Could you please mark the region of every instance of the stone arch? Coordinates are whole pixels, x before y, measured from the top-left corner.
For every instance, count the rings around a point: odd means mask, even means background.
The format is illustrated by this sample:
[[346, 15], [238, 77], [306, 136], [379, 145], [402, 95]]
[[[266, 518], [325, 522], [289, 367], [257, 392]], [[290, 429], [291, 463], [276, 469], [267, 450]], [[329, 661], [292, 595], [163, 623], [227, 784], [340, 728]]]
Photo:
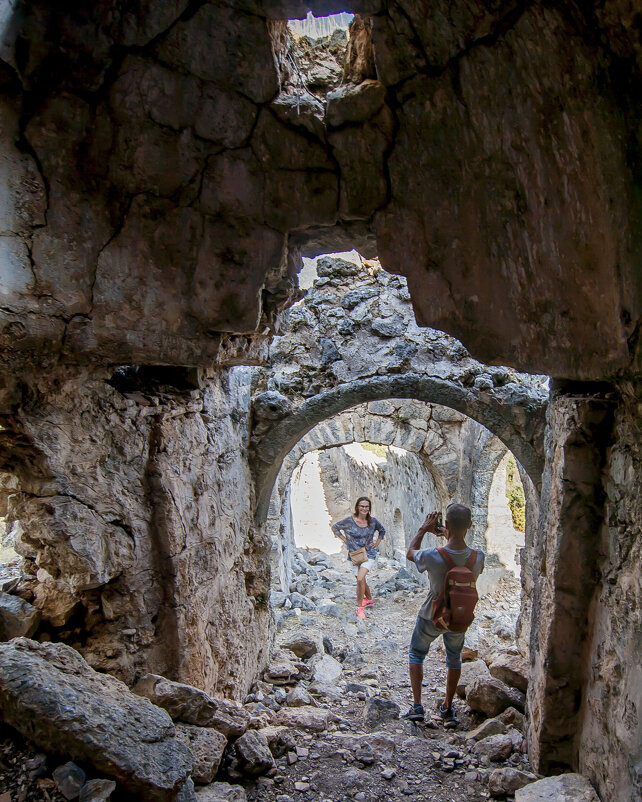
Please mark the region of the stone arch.
[[[442, 502], [446, 504], [449, 496], [444, 478], [436, 465], [422, 451], [423, 439], [416, 437], [411, 426], [392, 420], [392, 427], [394, 431], [394, 437], [390, 437], [390, 429], [385, 437], [375, 431], [372, 427], [360, 432], [353, 426], [341, 426], [336, 417], [329, 420], [322, 421], [305, 434], [283, 460], [277, 476], [279, 488], [284, 488], [289, 482], [296, 466], [305, 454], [317, 449], [328, 449], [356, 442], [368, 442], [378, 445], [393, 445], [419, 455], [433, 478]], [[349, 413], [350, 410], [341, 410]]]
[[[352, 409], [318, 424], [305, 434], [284, 458], [272, 489], [266, 517], [261, 523], [265, 525], [268, 534], [279, 541], [274, 550], [273, 568], [284, 588], [289, 585], [290, 577], [289, 565], [294, 541], [291, 505], [291, 479], [302, 458], [315, 450], [326, 450], [357, 442], [370, 442], [377, 445], [394, 445], [416, 455], [426, 471], [431, 476], [442, 507], [448, 503], [449, 495], [446, 480], [439, 468], [422, 449], [427, 432], [418, 432], [414, 427], [391, 416], [387, 419], [391, 425], [384, 430], [377, 422], [381, 415], [366, 415], [367, 424], [361, 428], [354, 420], [356, 410]], [[405, 549], [405, 544], [391, 546], [387, 541], [382, 554], [386, 555], [389, 549], [391, 556], [395, 548]], [[403, 522], [398, 525], [403, 534]]]
[[255, 445], [254, 475], [256, 491], [256, 521], [259, 525], [264, 523], [268, 515], [270, 496], [284, 459], [299, 440], [318, 424], [358, 404], [392, 398], [412, 399], [441, 405], [461, 412], [484, 426], [505, 444], [514, 454], [536, 487], [540, 487], [543, 464], [541, 456], [543, 444], [528, 441], [522, 433], [511, 407], [503, 406], [496, 400], [471, 391], [450, 381], [410, 373], [396, 376], [376, 377], [346, 383], [308, 399], [291, 413], [273, 425]]

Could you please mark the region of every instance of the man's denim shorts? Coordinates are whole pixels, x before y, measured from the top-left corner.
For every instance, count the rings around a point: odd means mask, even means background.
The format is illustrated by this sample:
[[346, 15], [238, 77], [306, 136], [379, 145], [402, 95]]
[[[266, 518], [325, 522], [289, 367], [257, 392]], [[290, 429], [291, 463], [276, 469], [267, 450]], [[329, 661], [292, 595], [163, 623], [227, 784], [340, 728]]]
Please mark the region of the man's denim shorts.
[[409, 653], [409, 663], [422, 665], [432, 642], [442, 634], [446, 652], [446, 668], [461, 669], [461, 655], [464, 643], [465, 633], [448, 632], [439, 629], [431, 622], [418, 615], [411, 639]]

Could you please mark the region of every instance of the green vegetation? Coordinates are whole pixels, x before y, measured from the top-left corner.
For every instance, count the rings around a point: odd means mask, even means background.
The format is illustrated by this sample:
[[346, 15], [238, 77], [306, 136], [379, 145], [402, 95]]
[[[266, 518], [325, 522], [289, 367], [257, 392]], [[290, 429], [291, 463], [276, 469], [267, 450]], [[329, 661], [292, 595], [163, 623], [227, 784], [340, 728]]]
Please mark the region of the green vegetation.
[[362, 442], [360, 445], [365, 449], [373, 453], [378, 457], [383, 458], [387, 458], [388, 454], [388, 447], [384, 445], [379, 445], [366, 442]]
[[512, 516], [514, 528], [521, 532], [525, 532], [525, 499], [523, 487], [520, 479], [515, 459], [511, 456], [507, 463], [506, 476], [506, 495]]

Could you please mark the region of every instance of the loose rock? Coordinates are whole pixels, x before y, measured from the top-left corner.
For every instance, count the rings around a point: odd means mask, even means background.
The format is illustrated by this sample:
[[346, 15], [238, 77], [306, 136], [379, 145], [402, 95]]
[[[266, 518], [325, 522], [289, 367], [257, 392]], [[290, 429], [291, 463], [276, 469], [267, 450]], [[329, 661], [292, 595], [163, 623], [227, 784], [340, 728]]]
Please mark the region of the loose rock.
[[560, 776], [544, 778], [517, 790], [515, 794], [515, 802], [599, 802], [599, 798], [588, 779], [581, 774], [566, 774]]
[[519, 655], [502, 654], [489, 666], [490, 674], [508, 685], [526, 693], [528, 686], [528, 675], [529, 671], [527, 661]]
[[81, 789], [79, 797], [79, 802], [109, 802], [116, 788], [116, 783], [110, 780], [102, 779], [95, 779], [86, 783]]
[[502, 797], [508, 794], [514, 794], [516, 790], [536, 781], [537, 776], [529, 772], [523, 772], [511, 767], [496, 769], [490, 773], [488, 787], [491, 796], [496, 797]]
[[471, 708], [482, 712], [489, 716], [497, 716], [507, 708], [512, 706], [523, 712], [525, 708], [525, 697], [521, 692], [504, 684], [501, 680], [492, 677], [477, 676], [466, 689], [466, 701]]
[[154, 674], [146, 674], [136, 685], [133, 690], [136, 694], [146, 697], [156, 705], [165, 709], [174, 720], [216, 729], [227, 737], [240, 736], [248, 728], [249, 714], [237, 703], [224, 699], [215, 699], [197, 688], [170, 680]]
[[189, 748], [193, 756], [194, 761], [192, 773], [192, 777], [195, 782], [205, 784], [211, 783], [216, 774], [227, 743], [227, 738], [216, 729], [184, 724], [176, 724], [176, 737]]
[[20, 638], [0, 645], [0, 709], [5, 722], [26, 735], [42, 749], [66, 753], [75, 760], [88, 762], [115, 779], [124, 789], [153, 802], [171, 802], [186, 781], [192, 767], [192, 754], [174, 736], [174, 728], [167, 712], [130, 692], [126, 685], [113, 677], [93, 671], [76, 651], [61, 643], [36, 643], [24, 638]]
[[53, 773], [53, 778], [57, 788], [64, 797], [68, 800], [76, 799], [85, 781], [86, 773], [78, 766], [74, 762], [69, 762], [56, 768]]
[[265, 773], [275, 766], [274, 759], [269, 749], [268, 741], [265, 735], [255, 730], [249, 730], [235, 741], [234, 748], [242, 771], [249, 776], [257, 776]]
[[367, 700], [364, 707], [363, 720], [365, 728], [369, 730], [374, 730], [387, 721], [398, 719], [400, 714], [400, 709], [399, 705], [392, 701], [374, 697]]

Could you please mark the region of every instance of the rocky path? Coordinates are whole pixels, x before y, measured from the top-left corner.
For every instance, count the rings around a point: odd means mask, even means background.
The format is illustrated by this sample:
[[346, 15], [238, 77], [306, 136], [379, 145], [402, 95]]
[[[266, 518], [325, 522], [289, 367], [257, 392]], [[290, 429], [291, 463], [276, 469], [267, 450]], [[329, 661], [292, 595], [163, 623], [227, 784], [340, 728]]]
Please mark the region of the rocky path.
[[[528, 757], [520, 751], [521, 737], [502, 756], [475, 746], [478, 742], [468, 736], [486, 717], [469, 710], [463, 699], [456, 702], [458, 730], [446, 730], [434, 714], [444, 695], [446, 670], [442, 645], [432, 649], [425, 663], [423, 699], [428, 723], [418, 726], [397, 717], [407, 712], [412, 697], [408, 677], [407, 649], [417, 610], [426, 592], [395, 562], [385, 560], [369, 580], [376, 603], [366, 611], [365, 622], [354, 617], [354, 582], [341, 557], [324, 557], [312, 568], [320, 574], [307, 571], [300, 559], [296, 587], [308, 593], [294, 602], [306, 606], [305, 600], [318, 595], [318, 580], [329, 575], [333, 586], [325, 588], [327, 598], [316, 601], [314, 610], [276, 608], [280, 629], [277, 643], [301, 651], [307, 640], [322, 639], [327, 653], [335, 659], [331, 662], [317, 656], [308, 661], [313, 666], [311, 679], [297, 684], [302, 704], [308, 693], [313, 703], [332, 712], [331, 729], [316, 733], [298, 731], [292, 747], [277, 759], [277, 769], [273, 776], [260, 778], [255, 787], [246, 788], [248, 799], [281, 802], [301, 800], [371, 800], [409, 797], [436, 802], [470, 802], [489, 798], [489, 774], [499, 766], [529, 771]], [[487, 659], [513, 645], [506, 638], [514, 622], [519, 602], [519, 583], [506, 580], [498, 590], [480, 602], [473, 639]], [[319, 560], [313, 552], [300, 552], [304, 559]], [[280, 594], [273, 594], [277, 605], [285, 601]], [[475, 650], [467, 650], [467, 657], [476, 657]], [[289, 693], [287, 704], [298, 702]], [[331, 615], [317, 612], [326, 609]]]
[[[0, 727], [0, 802], [57, 802], [63, 798], [83, 802], [130, 802], [126, 789], [150, 788], [137, 798], [187, 802], [332, 802], [412, 798], [437, 802], [473, 802], [491, 797], [512, 799], [508, 792], [534, 780], [524, 749], [522, 713], [525, 695], [515, 688], [526, 679], [512, 640], [519, 596], [518, 583], [506, 580], [478, 605], [476, 625], [470, 630], [461, 683], [462, 698], [456, 701], [459, 728], [448, 731], [434, 713], [444, 694], [445, 668], [442, 643], [432, 649], [426, 662], [423, 700], [427, 719], [419, 725], [402, 720], [411, 700], [406, 651], [416, 614], [426, 591], [399, 561], [382, 559], [369, 580], [376, 601], [363, 622], [355, 617], [354, 579], [343, 557], [299, 550], [290, 593], [271, 593], [277, 627], [276, 645], [268, 665], [242, 704], [210, 697], [198, 689], [152, 675], [142, 678], [132, 692], [114, 678], [92, 671], [75, 651], [61, 644], [40, 644], [20, 638], [3, 645], [1, 660], [11, 726], [19, 729], [41, 707], [57, 711], [56, 721], [34, 721], [24, 732], [49, 750], [38, 753], [9, 726]], [[155, 746], [164, 757], [148, 777], [149, 744], [138, 735], [143, 720]], [[81, 712], [70, 706], [69, 694], [88, 702]], [[40, 700], [32, 709], [23, 687], [26, 683]], [[68, 759], [79, 751], [87, 757], [81, 768]], [[172, 789], [191, 772], [178, 797]], [[79, 712], [84, 715], [82, 732], [75, 726]], [[25, 670], [16, 675], [17, 660]]]

